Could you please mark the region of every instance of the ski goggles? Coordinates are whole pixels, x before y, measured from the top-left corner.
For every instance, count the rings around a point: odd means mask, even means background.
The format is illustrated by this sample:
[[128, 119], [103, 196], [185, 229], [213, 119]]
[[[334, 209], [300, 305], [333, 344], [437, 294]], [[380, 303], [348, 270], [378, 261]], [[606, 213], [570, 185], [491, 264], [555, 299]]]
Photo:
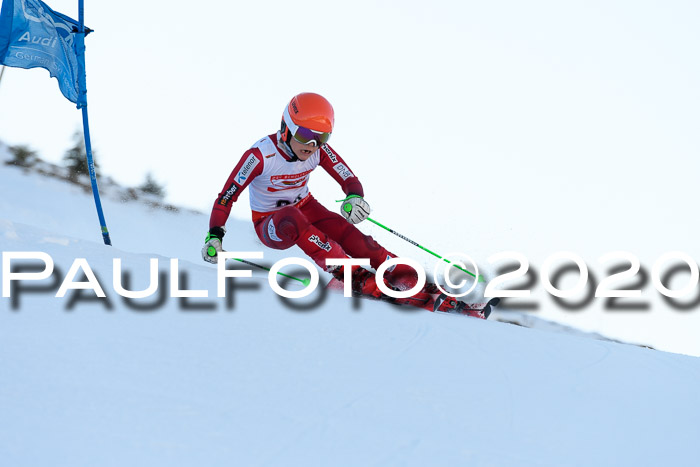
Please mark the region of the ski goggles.
[[303, 127], [299, 126], [293, 134], [293, 138], [300, 143], [305, 144], [309, 144], [313, 143], [318, 146], [327, 143], [330, 137], [331, 133], [329, 132], [320, 132]]

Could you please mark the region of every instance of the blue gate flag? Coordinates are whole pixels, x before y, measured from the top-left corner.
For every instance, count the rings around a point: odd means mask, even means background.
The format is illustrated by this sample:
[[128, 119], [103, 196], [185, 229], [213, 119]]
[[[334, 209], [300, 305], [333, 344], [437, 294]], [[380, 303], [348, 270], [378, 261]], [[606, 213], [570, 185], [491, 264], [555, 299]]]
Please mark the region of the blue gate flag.
[[47, 68], [51, 77], [57, 78], [60, 90], [67, 99], [77, 104], [79, 97], [78, 81], [79, 77], [75, 34], [79, 29], [78, 22], [60, 13], [54, 11], [40, 0], [3, 0], [0, 16], [0, 64], [27, 69], [37, 67]]

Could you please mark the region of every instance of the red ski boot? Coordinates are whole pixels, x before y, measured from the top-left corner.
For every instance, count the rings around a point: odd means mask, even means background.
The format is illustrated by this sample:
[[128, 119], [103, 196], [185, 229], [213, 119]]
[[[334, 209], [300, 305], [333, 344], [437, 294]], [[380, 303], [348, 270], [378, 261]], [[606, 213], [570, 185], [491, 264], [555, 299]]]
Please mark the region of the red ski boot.
[[500, 298], [493, 298], [485, 303], [476, 303], [470, 304], [460, 301], [443, 293], [435, 299], [434, 306], [434, 311], [460, 314], [483, 319], [488, 319], [491, 312], [500, 302]]
[[[375, 298], [380, 298], [382, 294], [380, 290], [377, 288], [375, 274], [372, 272], [359, 266], [354, 266], [352, 270], [351, 281], [351, 288], [353, 293], [359, 295], [363, 295]], [[332, 281], [328, 284], [327, 288], [344, 289], [344, 266], [337, 266], [328, 271], [340, 285], [340, 287]]]

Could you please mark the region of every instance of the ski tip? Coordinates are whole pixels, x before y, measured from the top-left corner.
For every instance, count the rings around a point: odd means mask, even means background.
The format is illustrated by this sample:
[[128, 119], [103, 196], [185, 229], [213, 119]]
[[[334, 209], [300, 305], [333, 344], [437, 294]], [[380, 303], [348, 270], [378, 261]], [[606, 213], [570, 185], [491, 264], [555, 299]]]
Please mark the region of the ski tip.
[[439, 308], [442, 304], [448, 297], [448, 295], [443, 292], [434, 300], [433, 308], [433, 312], [435, 312], [439, 311]]
[[488, 319], [490, 315], [493, 310], [500, 302], [500, 298], [496, 297], [489, 300], [489, 301], [486, 305], [482, 311], [483, 315], [484, 315], [484, 319]]
[[485, 279], [483, 275], [479, 275], [477, 279], [477, 282], [481, 283], [485, 282]]

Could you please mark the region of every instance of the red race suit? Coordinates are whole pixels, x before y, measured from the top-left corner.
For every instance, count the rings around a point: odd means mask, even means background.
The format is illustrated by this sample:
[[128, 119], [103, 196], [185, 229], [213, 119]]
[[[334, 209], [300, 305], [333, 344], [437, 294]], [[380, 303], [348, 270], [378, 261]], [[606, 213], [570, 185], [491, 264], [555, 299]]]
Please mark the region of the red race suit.
[[338, 182], [346, 195], [364, 195], [361, 183], [341, 157], [327, 144], [323, 145], [305, 161], [296, 158], [288, 145], [279, 141], [279, 133], [264, 137], [245, 152], [229, 176], [213, 207], [210, 219], [210, 228], [224, 226], [230, 214], [231, 206], [245, 189], [249, 188], [252, 217], [256, 233], [263, 244], [271, 248], [283, 250], [296, 244], [323, 269], [327, 270], [325, 258], [369, 258], [371, 266], [375, 269], [388, 258], [395, 257], [371, 237], [364, 234], [340, 215], [325, 208], [309, 193], [308, 182], [311, 174], [319, 165]]

